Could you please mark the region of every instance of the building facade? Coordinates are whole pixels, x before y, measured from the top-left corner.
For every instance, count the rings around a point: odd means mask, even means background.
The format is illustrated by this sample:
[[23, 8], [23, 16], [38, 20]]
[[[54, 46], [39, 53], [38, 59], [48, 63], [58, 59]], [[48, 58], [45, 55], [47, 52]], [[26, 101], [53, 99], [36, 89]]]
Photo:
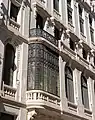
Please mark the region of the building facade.
[[41, 120], [95, 120], [95, 1], [93, 0], [0, 0], [0, 120]]

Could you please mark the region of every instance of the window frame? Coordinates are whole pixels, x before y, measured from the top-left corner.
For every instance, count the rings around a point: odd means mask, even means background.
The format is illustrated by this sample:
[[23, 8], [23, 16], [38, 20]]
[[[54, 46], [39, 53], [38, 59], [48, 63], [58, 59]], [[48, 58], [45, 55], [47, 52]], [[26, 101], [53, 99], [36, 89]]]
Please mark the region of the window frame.
[[[82, 74], [81, 75], [81, 90], [82, 98], [82, 102], [85, 108], [89, 109], [89, 101], [88, 90], [87, 80], [85, 76]], [[88, 99], [85, 99], [84, 94], [88, 96], [85, 97], [88, 98]], [[85, 102], [86, 100], [86, 104]], [[85, 90], [86, 90], [86, 91], [85, 92]]]
[[58, 13], [59, 11], [59, 0], [53, 0], [53, 7]]
[[[73, 103], [74, 103], [74, 91], [73, 78], [73, 74], [72, 69], [68, 66], [66, 64], [65, 69], [65, 86], [66, 96], [68, 100], [69, 101]], [[70, 89], [67, 88], [72, 88], [68, 85], [71, 85], [68, 83], [72, 82], [73, 89], [72, 87], [73, 93], [72, 91], [73, 95], [71, 99], [70, 93], [71, 93]], [[71, 76], [71, 79], [69, 76], [68, 72], [70, 72]]]
[[[15, 50], [12, 44], [8, 43], [5, 45], [4, 53], [4, 57], [3, 70], [3, 75], [2, 79], [6, 85], [13, 86], [13, 76], [15, 69]], [[12, 60], [11, 65], [7, 68], [9, 69], [6, 69], [6, 65], [8, 65], [8, 62], [7, 64], [8, 60], [9, 59], [5, 59], [8, 58], [8, 53], [7, 55], [8, 50], [6, 49], [9, 49], [5, 47], [11, 47], [11, 51], [12, 49], [11, 53], [12, 51], [13, 56], [11, 56], [11, 60]], [[7, 74], [10, 79], [7, 78], [6, 80], [5, 74]], [[9, 56], [9, 58], [10, 58], [10, 57]], [[12, 58], [12, 57], [13, 57], [14, 58]], [[9, 73], [8, 74], [8, 72], [9, 72]], [[7, 81], [7, 79], [8, 79], [8, 80]], [[7, 60], [7, 61], [6, 61], [6, 60]]]

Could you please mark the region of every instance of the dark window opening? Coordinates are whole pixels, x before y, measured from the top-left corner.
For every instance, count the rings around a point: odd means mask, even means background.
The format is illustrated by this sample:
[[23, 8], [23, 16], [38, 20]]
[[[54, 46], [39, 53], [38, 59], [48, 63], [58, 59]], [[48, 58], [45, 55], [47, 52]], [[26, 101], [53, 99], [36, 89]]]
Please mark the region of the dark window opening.
[[72, 9], [70, 9], [69, 6], [67, 11], [68, 13], [68, 22], [72, 24]]
[[67, 8], [68, 18], [68, 22], [72, 24], [72, 11], [71, 4], [71, 0], [67, 0]]
[[38, 14], [37, 13], [36, 22], [36, 28], [44, 29], [43, 28], [43, 18]]
[[53, 2], [54, 8], [55, 10], [59, 12], [59, 0], [54, 0]]
[[79, 14], [82, 18], [82, 9], [79, 4]]
[[90, 15], [89, 16], [89, 23], [91, 27], [92, 25], [92, 19]]
[[67, 3], [70, 7], [71, 5], [71, 0], [67, 0]]
[[93, 61], [94, 63], [94, 67], [95, 65], [95, 56]]
[[17, 22], [17, 16], [20, 8], [16, 6], [12, 3], [11, 4], [10, 17], [12, 19]]
[[15, 117], [13, 115], [2, 113], [0, 113], [0, 120], [15, 120]]
[[90, 27], [90, 31], [91, 41], [94, 42], [94, 31], [92, 27]]
[[75, 48], [75, 45], [74, 40], [73, 42], [70, 38], [70, 47], [74, 52]]
[[87, 60], [87, 53], [85, 49], [83, 49], [83, 58]]
[[80, 15], [80, 32], [83, 33], [84, 33], [84, 21], [81, 17]]
[[60, 31], [55, 27], [54, 35], [57, 40], [60, 40]]
[[67, 99], [71, 102], [74, 102], [74, 93], [73, 82], [73, 78], [72, 69], [71, 71], [70, 67], [66, 66], [65, 69], [65, 85], [66, 95]]
[[83, 33], [84, 33], [84, 21], [82, 17], [82, 9], [79, 4], [79, 16], [80, 28], [80, 32]]
[[4, 61], [4, 65], [3, 76], [3, 80], [5, 84], [12, 86], [13, 84], [13, 79], [14, 65], [15, 51], [12, 45], [8, 44], [5, 46], [5, 52]]
[[90, 30], [91, 41], [94, 42], [94, 29], [92, 27], [92, 19], [90, 15], [89, 14], [89, 18]]
[[85, 77], [82, 75], [81, 78], [81, 85], [82, 97], [82, 101], [85, 108], [89, 108], [89, 104], [88, 93], [87, 81]]

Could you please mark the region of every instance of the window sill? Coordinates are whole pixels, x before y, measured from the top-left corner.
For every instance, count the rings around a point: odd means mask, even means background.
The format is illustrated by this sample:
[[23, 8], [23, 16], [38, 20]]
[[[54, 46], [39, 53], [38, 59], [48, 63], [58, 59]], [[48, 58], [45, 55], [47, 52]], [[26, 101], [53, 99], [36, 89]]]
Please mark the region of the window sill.
[[74, 27], [72, 23], [68, 22], [68, 27], [70, 31], [74, 33]]
[[85, 41], [86, 43], [86, 35], [85, 37], [84, 33], [80, 32], [80, 36], [81, 40]]
[[92, 117], [92, 111], [88, 110], [90, 109], [84, 108], [84, 112], [86, 116]]
[[61, 17], [60, 13], [56, 10], [54, 8], [53, 13], [55, 18], [59, 20], [61, 19]]
[[77, 105], [76, 104], [69, 101], [68, 102], [68, 108], [73, 111], [77, 112]]

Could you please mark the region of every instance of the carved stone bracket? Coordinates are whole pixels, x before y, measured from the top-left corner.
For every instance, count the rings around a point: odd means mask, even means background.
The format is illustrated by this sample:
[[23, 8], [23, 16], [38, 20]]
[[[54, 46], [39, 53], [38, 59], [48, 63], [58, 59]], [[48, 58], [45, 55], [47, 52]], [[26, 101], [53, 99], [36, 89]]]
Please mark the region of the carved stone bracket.
[[38, 113], [34, 110], [33, 110], [29, 112], [28, 113], [28, 117], [27, 115], [28, 119], [29, 120], [33, 120], [37, 114]]

